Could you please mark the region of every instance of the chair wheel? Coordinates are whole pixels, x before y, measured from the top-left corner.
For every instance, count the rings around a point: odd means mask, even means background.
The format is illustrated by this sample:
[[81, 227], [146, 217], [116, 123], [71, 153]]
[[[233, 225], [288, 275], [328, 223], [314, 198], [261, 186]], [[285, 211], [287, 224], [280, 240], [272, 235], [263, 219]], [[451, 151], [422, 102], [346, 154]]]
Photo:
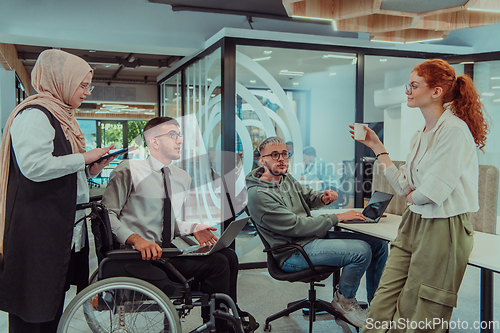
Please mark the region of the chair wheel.
[[266, 324], [264, 327], [264, 332], [271, 332], [271, 324]]

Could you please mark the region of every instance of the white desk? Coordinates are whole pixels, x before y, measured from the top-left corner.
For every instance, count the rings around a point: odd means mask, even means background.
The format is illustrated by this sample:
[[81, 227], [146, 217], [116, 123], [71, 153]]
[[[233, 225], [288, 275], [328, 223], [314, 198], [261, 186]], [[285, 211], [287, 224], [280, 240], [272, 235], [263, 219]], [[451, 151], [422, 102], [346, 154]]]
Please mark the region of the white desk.
[[[479, 232], [475, 232], [474, 239], [474, 246], [470, 256], [468, 264], [477, 267], [481, 269], [481, 320], [487, 322], [493, 321], [493, 272], [500, 273], [500, 258], [498, 254], [500, 253], [500, 236]], [[338, 227], [348, 230], [368, 235], [388, 241], [394, 240], [397, 236], [398, 228], [401, 221], [401, 216], [390, 214], [386, 214], [387, 216], [380, 219], [378, 223], [361, 223], [351, 224], [339, 223]], [[346, 211], [349, 209], [321, 209], [312, 211], [311, 214], [315, 216], [326, 214], [338, 214]], [[493, 332], [493, 330], [486, 329], [482, 329], [481, 332]], [[353, 209], [361, 212], [363, 209]]]

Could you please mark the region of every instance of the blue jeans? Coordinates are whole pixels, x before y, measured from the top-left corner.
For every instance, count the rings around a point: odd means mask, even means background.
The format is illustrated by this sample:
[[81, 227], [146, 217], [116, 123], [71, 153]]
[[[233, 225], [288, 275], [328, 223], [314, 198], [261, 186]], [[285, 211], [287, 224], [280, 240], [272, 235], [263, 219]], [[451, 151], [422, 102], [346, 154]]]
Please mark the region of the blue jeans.
[[[340, 292], [347, 298], [355, 297], [361, 279], [366, 270], [366, 276], [367, 298], [370, 303], [377, 288], [388, 255], [388, 247], [387, 242], [368, 236], [356, 233], [336, 231], [334, 232], [328, 232], [325, 237], [312, 241], [304, 246], [304, 249], [310, 258], [313, 265], [322, 265], [343, 267], [339, 283]], [[296, 272], [310, 267], [298, 250], [295, 253], [286, 260], [282, 266], [283, 270], [289, 272]]]

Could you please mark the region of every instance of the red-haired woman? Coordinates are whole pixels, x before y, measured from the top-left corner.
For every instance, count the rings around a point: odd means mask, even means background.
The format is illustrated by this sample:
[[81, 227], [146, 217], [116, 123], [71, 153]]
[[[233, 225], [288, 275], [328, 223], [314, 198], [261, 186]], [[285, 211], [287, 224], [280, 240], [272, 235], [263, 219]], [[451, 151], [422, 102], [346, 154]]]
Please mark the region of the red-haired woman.
[[419, 108], [425, 120], [425, 126], [414, 134], [405, 164], [398, 169], [392, 162], [382, 143], [374, 132], [367, 127], [367, 138], [361, 142], [373, 150], [389, 181], [398, 194], [406, 198], [408, 206], [403, 215], [397, 237], [392, 244], [390, 254], [379, 285], [369, 309], [363, 332], [444, 332], [447, 326], [433, 323], [448, 321], [457, 302], [457, 295], [473, 245], [473, 230], [466, 213], [478, 211], [478, 161], [476, 153], [476, 146], [482, 149], [485, 144], [488, 127], [483, 115], [483, 106], [470, 78], [464, 75], [456, 77], [454, 69], [444, 60], [432, 59], [415, 66], [410, 76], [410, 83], [406, 85], [407, 105], [413, 108]]

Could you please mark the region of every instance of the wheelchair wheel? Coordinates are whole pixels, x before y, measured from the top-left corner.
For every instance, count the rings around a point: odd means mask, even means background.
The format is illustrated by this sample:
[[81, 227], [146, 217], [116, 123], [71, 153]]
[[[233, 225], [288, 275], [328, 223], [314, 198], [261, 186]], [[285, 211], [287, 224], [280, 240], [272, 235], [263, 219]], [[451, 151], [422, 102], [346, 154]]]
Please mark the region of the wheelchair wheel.
[[89, 285], [90, 285], [97, 282], [98, 280], [98, 269], [97, 269], [90, 275], [89, 280]]
[[161, 290], [149, 283], [135, 278], [125, 277], [118, 277], [101, 280], [87, 287], [72, 300], [63, 313], [58, 328], [57, 333], [76, 332], [109, 333], [160, 333], [181, 333], [181, 328], [177, 311], [169, 299]]

